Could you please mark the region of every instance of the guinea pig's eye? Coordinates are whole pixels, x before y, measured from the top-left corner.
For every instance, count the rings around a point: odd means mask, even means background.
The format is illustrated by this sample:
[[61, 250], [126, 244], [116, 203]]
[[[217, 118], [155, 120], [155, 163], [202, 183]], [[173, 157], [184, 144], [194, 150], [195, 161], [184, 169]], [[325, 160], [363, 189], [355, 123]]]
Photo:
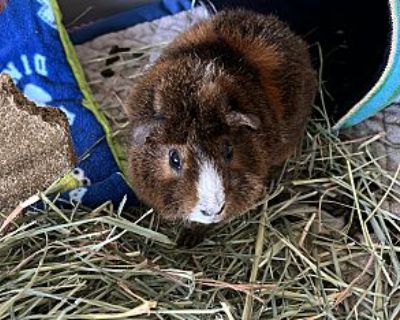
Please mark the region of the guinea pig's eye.
[[178, 151], [175, 149], [171, 149], [169, 152], [169, 163], [171, 167], [172, 168], [177, 171], [180, 171], [181, 169], [181, 160]]
[[229, 144], [226, 144], [224, 150], [224, 156], [225, 160], [230, 161], [233, 159], [233, 146]]

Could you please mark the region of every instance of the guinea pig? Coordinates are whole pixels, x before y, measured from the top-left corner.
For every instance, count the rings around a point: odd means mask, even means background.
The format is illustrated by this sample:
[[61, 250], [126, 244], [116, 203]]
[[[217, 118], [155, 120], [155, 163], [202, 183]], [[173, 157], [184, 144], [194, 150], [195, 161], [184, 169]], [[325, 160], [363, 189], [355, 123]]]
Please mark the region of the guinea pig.
[[265, 196], [266, 185], [270, 178], [271, 169], [281, 165], [293, 154], [302, 137], [307, 120], [310, 114], [317, 87], [316, 74], [311, 65], [307, 44], [290, 30], [287, 25], [274, 16], [266, 16], [243, 10], [233, 10], [219, 13], [193, 26], [176, 38], [165, 50], [157, 61], [147, 69], [135, 85], [128, 104], [129, 116], [132, 128], [129, 149], [129, 161], [132, 186], [139, 199], [156, 210], [163, 218], [207, 225], [225, 221], [246, 212]]

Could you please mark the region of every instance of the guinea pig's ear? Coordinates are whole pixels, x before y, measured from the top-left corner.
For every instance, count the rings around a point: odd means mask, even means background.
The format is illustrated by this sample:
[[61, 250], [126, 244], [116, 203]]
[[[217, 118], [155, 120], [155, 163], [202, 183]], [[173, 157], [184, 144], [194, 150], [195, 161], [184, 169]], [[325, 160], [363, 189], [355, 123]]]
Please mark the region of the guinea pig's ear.
[[251, 114], [246, 114], [235, 111], [230, 111], [226, 116], [226, 121], [229, 126], [234, 127], [239, 127], [243, 126], [248, 127], [254, 130], [258, 130], [261, 124], [261, 122], [259, 118], [255, 115]]
[[132, 141], [134, 145], [143, 145], [145, 144], [147, 139], [161, 123], [161, 121], [159, 120], [154, 120], [142, 123], [133, 126], [132, 135]]

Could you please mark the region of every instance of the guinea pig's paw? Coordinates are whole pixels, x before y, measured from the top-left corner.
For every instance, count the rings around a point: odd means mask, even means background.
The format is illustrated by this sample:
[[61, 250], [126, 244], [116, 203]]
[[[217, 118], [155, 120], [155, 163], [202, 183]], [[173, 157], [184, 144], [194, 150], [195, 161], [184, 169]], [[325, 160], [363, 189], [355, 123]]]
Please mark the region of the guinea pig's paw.
[[179, 234], [176, 242], [178, 247], [188, 248], [192, 248], [198, 245], [202, 242], [203, 242], [205, 237], [203, 233], [196, 232], [192, 229], [188, 228], [182, 228]]

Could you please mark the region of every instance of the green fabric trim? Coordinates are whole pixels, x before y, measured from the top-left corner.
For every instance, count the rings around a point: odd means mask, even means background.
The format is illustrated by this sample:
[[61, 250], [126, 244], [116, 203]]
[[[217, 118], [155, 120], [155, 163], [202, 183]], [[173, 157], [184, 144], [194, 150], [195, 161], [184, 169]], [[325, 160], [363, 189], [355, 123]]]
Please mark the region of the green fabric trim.
[[96, 118], [102, 126], [105, 132], [106, 138], [110, 148], [119, 168], [125, 177], [127, 173], [127, 168], [126, 155], [121, 145], [116, 142], [112, 134], [111, 129], [104, 115], [101, 111], [97, 103], [93, 98], [93, 96], [89, 86], [85, 78], [84, 72], [79, 61], [74, 47], [70, 40], [67, 32], [62, 22], [62, 14], [56, 0], [50, 0], [58, 28], [58, 30], [65, 52], [68, 61], [84, 97], [82, 104], [94, 114]]

